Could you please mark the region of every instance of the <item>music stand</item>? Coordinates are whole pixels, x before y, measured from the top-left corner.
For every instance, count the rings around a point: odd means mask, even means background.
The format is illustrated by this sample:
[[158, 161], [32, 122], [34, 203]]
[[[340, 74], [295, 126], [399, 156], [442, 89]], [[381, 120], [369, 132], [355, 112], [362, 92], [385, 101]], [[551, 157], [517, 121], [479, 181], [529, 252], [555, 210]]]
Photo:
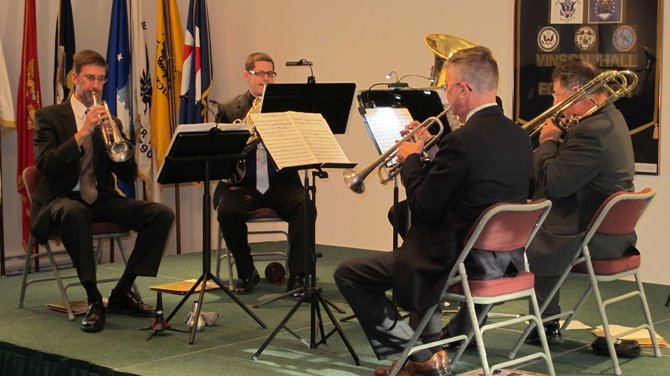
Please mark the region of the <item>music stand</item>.
[[[242, 151], [249, 136], [249, 131], [242, 127], [225, 126], [225, 130], [219, 129], [213, 122], [203, 124], [179, 125], [174, 134], [166, 156], [157, 180], [161, 184], [192, 182], [204, 182], [203, 199], [203, 256], [202, 273], [197, 280], [170, 314], [165, 321], [169, 322], [198, 286], [202, 283], [195, 317], [199, 318], [208, 280], [212, 280], [249, 315], [265, 329], [265, 323], [252, 312], [249, 308], [227, 289], [224, 282], [211, 273], [211, 227], [210, 180], [226, 178], [231, 175], [237, 160], [244, 158]], [[197, 325], [193, 325], [191, 332], [189, 344], [193, 344]]]
[[328, 124], [333, 134], [345, 134], [355, 89], [355, 83], [332, 83], [284, 84], [273, 84], [265, 85], [261, 113], [293, 111], [302, 112], [321, 113]]
[[[298, 335], [285, 325], [303, 303], [310, 303], [310, 348], [316, 348], [321, 344], [325, 344], [328, 337], [337, 332], [352, 356], [357, 366], [361, 362], [329, 307], [330, 306], [344, 313], [323, 296], [321, 288], [316, 286], [316, 259], [322, 255], [315, 252], [315, 244], [316, 179], [329, 176], [321, 168], [351, 168], [356, 164], [347, 162], [324, 163], [296, 166], [292, 164], [290, 168], [304, 171], [305, 248], [306, 252], [305, 263], [306, 285], [282, 295], [302, 293], [300, 298], [272, 333], [252, 356], [255, 361], [283, 327], [295, 337], [302, 341]], [[299, 84], [266, 85], [261, 113], [270, 112], [292, 111], [321, 113], [332, 133], [337, 133], [328, 117], [342, 122], [337, 130], [342, 134], [346, 128], [355, 88], [355, 84], [320, 84], [310, 83], [305, 85]], [[333, 330], [326, 334], [324, 329], [320, 306], [321, 305], [334, 326]], [[256, 123], [257, 129], [263, 138], [262, 124]], [[317, 318], [318, 328], [321, 338], [317, 342]], [[267, 147], [269, 154], [272, 148]], [[309, 179], [311, 169], [312, 180]], [[333, 142], [337, 142], [333, 136]], [[334, 95], [324, 95], [329, 93]]]

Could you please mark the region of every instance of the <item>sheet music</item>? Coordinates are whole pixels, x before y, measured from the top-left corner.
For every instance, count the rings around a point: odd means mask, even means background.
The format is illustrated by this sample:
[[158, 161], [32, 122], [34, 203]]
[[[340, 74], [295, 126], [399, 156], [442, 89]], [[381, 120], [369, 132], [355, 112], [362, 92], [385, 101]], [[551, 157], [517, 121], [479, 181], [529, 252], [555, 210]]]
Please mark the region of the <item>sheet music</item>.
[[307, 144], [302, 137], [299, 130], [295, 126], [291, 118], [285, 113], [263, 113], [251, 115], [254, 124], [261, 137], [266, 148], [273, 158], [279, 169], [287, 167], [314, 164], [318, 163], [311, 152]]
[[312, 113], [294, 112], [288, 112], [305, 141], [308, 145], [312, 153], [317, 161], [331, 163], [350, 163], [322, 115], [318, 113]]
[[377, 107], [375, 108], [367, 108], [364, 117], [365, 122], [376, 145], [380, 154], [385, 151], [394, 146], [397, 140], [401, 139], [400, 131], [404, 129], [406, 125], [410, 123], [413, 119], [407, 108]]
[[277, 165], [281, 169], [288, 167], [311, 165], [318, 165], [328, 163], [350, 163], [321, 114], [304, 113], [288, 111], [290, 112], [252, 114], [251, 116], [265, 146]]

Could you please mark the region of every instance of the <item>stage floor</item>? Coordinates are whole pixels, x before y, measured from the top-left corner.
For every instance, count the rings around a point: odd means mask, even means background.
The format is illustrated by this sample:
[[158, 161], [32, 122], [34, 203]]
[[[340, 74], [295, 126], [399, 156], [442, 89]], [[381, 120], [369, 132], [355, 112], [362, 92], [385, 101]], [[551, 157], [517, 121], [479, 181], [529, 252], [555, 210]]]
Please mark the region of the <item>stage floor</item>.
[[[11, 276], [0, 280], [0, 341], [44, 352], [86, 361], [122, 372], [144, 375], [371, 375], [376, 366], [390, 364], [375, 358], [356, 320], [341, 323], [345, 334], [360, 358], [361, 366], [357, 366], [337, 332], [327, 339], [327, 343], [310, 349], [310, 305], [301, 306], [286, 325], [301, 337], [300, 341], [283, 329], [255, 361], [252, 356], [294, 305], [294, 300], [282, 299], [261, 308], [251, 308], [255, 303], [285, 291], [283, 286], [274, 285], [263, 279], [254, 293], [238, 297], [269, 326], [264, 330], [222, 291], [207, 292], [202, 311], [220, 314], [216, 324], [196, 333], [194, 345], [189, 344], [189, 334], [169, 331], [160, 332], [147, 342], [150, 331], [139, 330], [150, 325], [151, 319], [108, 314], [105, 330], [95, 334], [84, 333], [79, 328], [81, 316], [70, 322], [66, 315], [46, 309], [45, 303], [58, 303], [59, 295], [54, 283], [40, 283], [29, 286], [23, 309], [16, 309], [21, 276]], [[556, 373], [560, 375], [587, 375], [612, 374], [610, 358], [595, 355], [589, 346], [595, 337], [587, 330], [570, 330], [565, 334], [565, 343], [551, 347]], [[200, 277], [202, 269], [202, 255], [198, 253], [164, 257], [158, 278], [139, 278], [138, 282], [145, 302], [156, 304], [156, 295], [148, 286]], [[372, 251], [318, 245], [317, 250], [324, 255], [317, 262], [318, 286], [322, 288], [324, 296], [348, 312], [344, 314], [334, 313], [339, 320], [351, 313], [336, 287], [332, 277], [333, 271], [342, 260], [368, 254]], [[663, 358], [654, 358], [650, 349], [643, 349], [641, 357], [634, 359], [620, 359], [623, 372], [628, 375], [664, 375], [670, 367], [670, 349], [662, 349]], [[646, 291], [657, 332], [666, 339], [670, 339], [670, 309], [664, 306], [670, 287], [646, 283]], [[520, 326], [513, 329], [497, 329], [487, 333], [487, 351], [491, 362], [503, 361], [521, 330]], [[612, 325], [636, 326], [639, 306], [635, 300], [620, 304], [609, 312]], [[570, 281], [562, 292], [563, 307], [568, 307], [575, 302], [585, 281]], [[476, 350], [467, 350], [455, 368], [460, 374], [480, 367]], [[197, 296], [193, 294], [170, 322], [177, 329], [187, 329], [183, 322]], [[597, 314], [591, 298], [577, 319], [587, 325], [597, 325]], [[524, 313], [528, 308], [526, 302], [515, 302], [495, 307], [494, 312], [509, 313]], [[122, 264], [104, 264], [99, 267], [99, 279], [121, 275]], [[168, 315], [181, 299], [181, 295], [163, 294], [164, 312]], [[546, 373], [544, 362], [534, 362], [521, 366], [526, 371]], [[72, 300], [86, 299], [82, 287], [73, 287], [69, 291]], [[605, 293], [624, 288], [629, 282], [608, 283], [604, 289]], [[326, 314], [322, 312], [327, 333], [334, 328]], [[261, 250], [279, 246], [271, 242], [255, 245]], [[521, 348], [520, 355], [534, 351], [534, 347], [526, 345]], [[262, 276], [267, 262], [257, 262], [257, 267]], [[106, 293], [114, 286], [106, 283], [100, 287]], [[222, 271], [222, 277], [227, 281], [226, 271]]]

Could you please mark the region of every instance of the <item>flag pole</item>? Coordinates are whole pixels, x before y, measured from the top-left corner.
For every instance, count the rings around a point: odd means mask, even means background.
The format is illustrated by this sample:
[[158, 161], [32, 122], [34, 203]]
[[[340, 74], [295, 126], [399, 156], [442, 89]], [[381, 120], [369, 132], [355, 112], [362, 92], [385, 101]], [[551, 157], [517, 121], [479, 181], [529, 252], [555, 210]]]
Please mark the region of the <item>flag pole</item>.
[[[170, 126], [171, 134], [174, 134], [176, 127], [175, 95], [174, 78], [175, 65], [172, 47], [172, 37], [170, 8], [168, 0], [162, 0], [164, 12], [163, 11], [165, 30], [165, 49], [168, 56], [166, 60], [168, 65], [167, 74], [168, 74], [167, 81], [169, 83], [168, 98], [168, 103], [170, 114]], [[179, 186], [178, 182], [175, 186], [175, 214], [176, 236], [176, 253], [177, 255], [181, 254], [181, 235], [180, 212]]]

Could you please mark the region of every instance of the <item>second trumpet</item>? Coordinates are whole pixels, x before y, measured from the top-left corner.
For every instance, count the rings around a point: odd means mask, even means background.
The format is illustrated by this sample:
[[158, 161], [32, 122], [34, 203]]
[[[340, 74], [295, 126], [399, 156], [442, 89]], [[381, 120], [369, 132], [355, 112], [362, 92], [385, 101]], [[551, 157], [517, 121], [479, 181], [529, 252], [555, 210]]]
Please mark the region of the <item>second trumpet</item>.
[[124, 138], [112, 117], [106, 102], [104, 101], [100, 102], [96, 92], [91, 92], [91, 94], [94, 105], [100, 105], [104, 106], [108, 120], [107, 122], [101, 121], [99, 123], [102, 136], [104, 141], [107, 154], [110, 159], [115, 162], [124, 162], [130, 159], [133, 155], [134, 149], [132, 145]]
[[364, 180], [373, 170], [378, 169], [378, 173], [379, 179], [382, 184], [386, 184], [393, 180], [395, 176], [399, 173], [402, 165], [398, 163], [393, 164], [393, 160], [397, 154], [401, 144], [406, 141], [411, 140], [420, 130], [428, 130], [433, 124], [437, 124], [439, 127], [438, 133], [429, 139], [424, 145], [423, 151], [426, 151], [438, 141], [444, 132], [444, 127], [439, 118], [445, 116], [448, 112], [451, 106], [446, 106], [444, 110], [439, 114], [428, 118], [415, 128], [413, 129], [393, 146], [388, 149], [377, 158], [360, 170], [356, 171], [351, 169], [344, 170], [343, 177], [348, 187], [353, 191], [360, 194], [364, 192]]

